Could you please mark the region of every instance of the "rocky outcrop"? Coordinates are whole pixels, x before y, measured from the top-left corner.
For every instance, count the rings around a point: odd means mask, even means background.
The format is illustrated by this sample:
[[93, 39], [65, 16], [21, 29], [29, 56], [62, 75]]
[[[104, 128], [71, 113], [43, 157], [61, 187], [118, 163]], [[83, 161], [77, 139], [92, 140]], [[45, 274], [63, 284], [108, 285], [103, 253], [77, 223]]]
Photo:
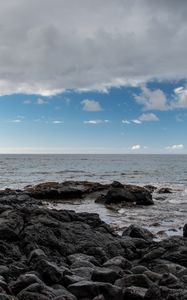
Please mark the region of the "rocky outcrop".
[[[184, 237], [173, 237], [157, 242], [149, 231], [137, 225], [131, 225], [124, 232], [123, 236], [119, 236], [94, 213], [77, 213], [73, 211], [59, 210], [52, 210], [44, 208], [40, 200], [33, 191], [12, 191], [8, 190], [0, 193], [0, 299], [7, 300], [109, 300], [155, 300], [187, 300], [187, 253], [186, 224], [184, 228]], [[84, 197], [91, 194], [94, 200], [98, 194], [103, 194], [104, 199], [113, 190], [124, 192], [129, 191], [129, 199], [142, 199], [143, 195], [150, 195], [146, 188], [141, 188], [133, 186], [125, 186], [115, 181], [112, 185], [83, 184], [77, 183], [77, 187]], [[44, 191], [49, 189], [49, 185], [42, 185], [43, 195], [50, 195]], [[52, 184], [52, 188], [56, 189], [60, 187]], [[142, 196], [137, 196], [139, 191]], [[36, 189], [41, 189], [41, 186]]]

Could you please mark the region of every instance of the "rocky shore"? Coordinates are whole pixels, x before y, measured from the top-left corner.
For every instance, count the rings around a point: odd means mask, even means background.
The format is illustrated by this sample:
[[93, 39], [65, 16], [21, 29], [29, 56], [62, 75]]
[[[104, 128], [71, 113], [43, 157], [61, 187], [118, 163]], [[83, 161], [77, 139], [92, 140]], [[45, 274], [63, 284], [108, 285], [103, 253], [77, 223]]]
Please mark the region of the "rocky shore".
[[[77, 213], [73, 211], [46, 209], [45, 202], [61, 201], [75, 199], [90, 198], [105, 205], [142, 206], [154, 205], [152, 194], [155, 188], [151, 186], [142, 187], [123, 185], [118, 182], [108, 185], [86, 182], [66, 182], [64, 183], [46, 183], [31, 187], [26, 187], [23, 191], [6, 189], [0, 192], [0, 300], [45, 300], [49, 299], [60, 300], [124, 300], [180, 300], [187, 299], [187, 225], [184, 226], [183, 236], [173, 237], [160, 241], [155, 241], [152, 233], [137, 225], [132, 225], [125, 229], [122, 236], [117, 235], [110, 226], [103, 222], [96, 213]], [[158, 194], [171, 193], [166, 189], [158, 192]]]

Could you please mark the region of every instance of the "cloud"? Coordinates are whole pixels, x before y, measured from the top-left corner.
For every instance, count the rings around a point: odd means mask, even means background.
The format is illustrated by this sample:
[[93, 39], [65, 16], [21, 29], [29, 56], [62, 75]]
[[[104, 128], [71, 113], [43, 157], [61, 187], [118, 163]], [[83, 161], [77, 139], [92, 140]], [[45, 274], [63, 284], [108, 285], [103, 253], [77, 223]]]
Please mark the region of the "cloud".
[[168, 109], [170, 107], [168, 107], [166, 95], [164, 93], [161, 89], [157, 89], [153, 90], [150, 89], [146, 86], [142, 86], [141, 89], [141, 93], [138, 95], [135, 94], [134, 97], [137, 103], [141, 105], [142, 105], [145, 110], [159, 110], [163, 111]]
[[40, 98], [38, 98], [36, 102], [38, 105], [41, 105], [49, 103], [45, 100]]
[[63, 124], [64, 122], [60, 120], [55, 120], [54, 119], [53, 124]]
[[159, 118], [153, 113], [143, 113], [139, 118], [140, 121], [143, 122], [158, 121], [159, 121]]
[[96, 112], [103, 110], [102, 109], [99, 102], [94, 100], [85, 99], [85, 101], [84, 99], [81, 103], [83, 107], [84, 112], [85, 111]]
[[122, 123], [125, 124], [130, 124], [131, 122], [127, 120], [122, 120]]
[[140, 150], [141, 148], [141, 147], [138, 143], [137, 145], [133, 145], [131, 148], [131, 150]]
[[166, 149], [171, 150], [183, 150], [184, 149], [184, 145], [182, 144], [174, 144], [176, 145], [167, 146]]
[[106, 124], [110, 123], [110, 120], [89, 120], [82, 122], [85, 124], [91, 124], [95, 125], [100, 124]]
[[135, 119], [131, 121], [136, 124], [141, 124], [143, 122], [139, 121], [141, 120]]
[[[74, 89], [83, 90], [96, 89], [105, 91], [112, 86], [117, 87], [125, 85], [134, 85], [154, 79], [178, 79], [187, 77], [187, 62], [186, 58], [187, 42], [186, 36], [187, 32], [186, 21], [187, 1], [161, 0], [156, 1], [144, 0], [135, 1], [129, 0], [105, 0], [101, 1], [83, 0], [76, 1], [72, 0], [39, 0], [21, 0], [9, 1], [1, 0], [0, 5], [0, 66], [0, 95], [7, 95], [15, 93], [38, 94], [44, 96], [50, 96], [62, 92], [67, 89]], [[164, 95], [158, 90], [156, 96], [151, 94], [151, 100], [155, 97], [159, 100], [157, 105], [153, 100], [144, 105], [145, 109], [158, 108], [165, 109]], [[141, 97], [136, 101], [143, 101]]]
[[174, 108], [187, 108], [187, 87], [179, 87], [174, 90], [175, 96], [175, 101], [173, 101], [172, 106]]

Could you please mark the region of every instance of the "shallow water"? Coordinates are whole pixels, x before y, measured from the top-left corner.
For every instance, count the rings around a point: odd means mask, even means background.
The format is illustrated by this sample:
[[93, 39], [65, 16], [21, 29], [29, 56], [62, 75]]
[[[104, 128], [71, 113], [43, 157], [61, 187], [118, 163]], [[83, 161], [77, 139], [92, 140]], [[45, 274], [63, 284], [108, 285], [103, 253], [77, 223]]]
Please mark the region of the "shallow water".
[[155, 200], [155, 205], [150, 207], [123, 208], [116, 211], [110, 210], [100, 204], [96, 204], [93, 200], [61, 204], [55, 205], [56, 208], [72, 209], [79, 211], [95, 212], [99, 214], [102, 219], [116, 228], [120, 231], [125, 227], [132, 223], [141, 225], [149, 228], [160, 237], [167, 235], [181, 234], [181, 228], [187, 221], [187, 155], [0, 155], [0, 188], [22, 188], [26, 186], [48, 181], [82, 180], [95, 181], [105, 183], [109, 183], [115, 180], [128, 184], [128, 183], [140, 185], [152, 184], [158, 187], [170, 187], [174, 190], [174, 194], [168, 194], [166, 200]]

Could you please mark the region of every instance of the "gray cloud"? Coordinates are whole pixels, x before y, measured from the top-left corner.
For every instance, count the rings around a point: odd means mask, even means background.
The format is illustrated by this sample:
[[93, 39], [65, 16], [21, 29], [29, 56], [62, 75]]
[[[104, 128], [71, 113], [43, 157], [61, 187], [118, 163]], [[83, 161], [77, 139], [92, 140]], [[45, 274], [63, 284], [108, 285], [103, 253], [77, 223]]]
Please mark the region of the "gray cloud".
[[119, 86], [127, 84], [134, 85], [154, 78], [161, 79], [178, 79], [187, 77], [187, 62], [186, 58], [187, 48], [187, 24], [186, 20], [187, 10], [187, 1], [183, 0], [176, 1], [172, 0], [114, 0], [77, 0], [42, 0], [38, 1], [34, 0], [1, 0], [0, 7], [0, 95], [16, 93], [37, 93], [44, 96], [50, 96], [66, 89], [100, 89], [104, 90], [112, 86]]

